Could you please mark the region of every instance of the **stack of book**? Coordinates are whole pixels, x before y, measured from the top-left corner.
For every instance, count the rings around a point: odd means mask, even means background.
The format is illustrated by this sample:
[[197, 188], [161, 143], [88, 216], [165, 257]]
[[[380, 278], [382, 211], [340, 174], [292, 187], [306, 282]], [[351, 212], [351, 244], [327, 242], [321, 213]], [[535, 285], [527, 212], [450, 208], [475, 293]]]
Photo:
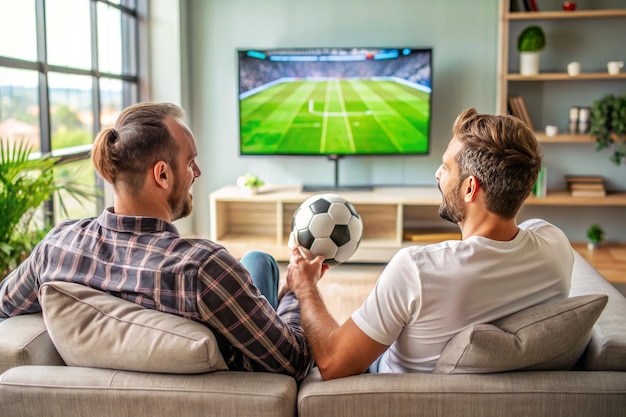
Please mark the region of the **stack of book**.
[[511, 114], [526, 123], [528, 127], [532, 130], [534, 130], [534, 128], [531, 120], [524, 100], [521, 96], [517, 95], [509, 96], [509, 109]]
[[547, 170], [546, 166], [542, 166], [538, 175], [537, 180], [533, 188], [533, 194], [538, 198], [542, 198], [546, 197], [547, 193]]
[[566, 176], [567, 186], [570, 193], [573, 197], [606, 197], [606, 191], [604, 185], [603, 177], [599, 176]]

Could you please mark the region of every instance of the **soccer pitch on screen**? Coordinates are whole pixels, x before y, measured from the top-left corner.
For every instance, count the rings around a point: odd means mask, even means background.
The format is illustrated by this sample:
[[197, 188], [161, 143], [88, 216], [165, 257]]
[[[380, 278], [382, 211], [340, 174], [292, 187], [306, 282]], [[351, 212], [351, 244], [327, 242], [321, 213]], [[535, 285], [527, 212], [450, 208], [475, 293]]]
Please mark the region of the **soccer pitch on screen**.
[[339, 79], [301, 80], [279, 79], [240, 98], [240, 126], [241, 154], [329, 155], [372, 155], [427, 154], [429, 150], [430, 93], [396, 79]]

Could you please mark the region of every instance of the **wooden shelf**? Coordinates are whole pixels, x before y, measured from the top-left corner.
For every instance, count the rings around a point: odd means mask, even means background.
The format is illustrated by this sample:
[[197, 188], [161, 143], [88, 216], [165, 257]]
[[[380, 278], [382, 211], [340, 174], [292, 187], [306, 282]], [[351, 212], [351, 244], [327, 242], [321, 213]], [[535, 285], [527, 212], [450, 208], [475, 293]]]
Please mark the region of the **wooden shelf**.
[[[439, 218], [437, 212], [442, 199], [437, 187], [377, 187], [370, 191], [328, 191], [340, 194], [352, 203], [361, 216], [364, 226], [364, 233], [358, 250], [349, 261], [368, 263], [386, 262], [403, 246], [430, 243], [443, 240], [449, 233], [458, 232], [458, 227]], [[257, 194], [251, 195], [235, 186], [227, 186], [210, 194], [211, 218], [211, 240], [224, 245], [233, 255], [240, 257], [250, 250], [262, 248], [280, 261], [287, 261], [291, 252], [287, 247], [293, 213], [304, 200], [318, 192], [302, 192], [301, 186], [280, 186], [271, 185], [262, 187]], [[416, 235], [416, 229], [423, 232]]]
[[571, 76], [565, 72], [554, 72], [556, 73], [547, 72], [531, 76], [523, 75], [516, 73], [511, 73], [507, 74], [506, 79], [509, 81], [523, 82], [534, 81], [571, 81], [602, 80], [614, 80], [618, 79], [622, 80], [626, 79], [626, 73], [621, 73], [614, 75], [608, 74], [608, 72], [604, 72], [582, 73], [575, 76]]
[[525, 204], [532, 205], [572, 206], [626, 206], [626, 192], [609, 192], [604, 198], [592, 197], [572, 197], [568, 191], [564, 190], [555, 190], [553, 191], [548, 191], [547, 196], [542, 198], [531, 196], [527, 199]]
[[[336, 191], [351, 202], [360, 214], [364, 225], [363, 237], [359, 248], [349, 262], [373, 263], [388, 262], [400, 248], [411, 245], [434, 243], [455, 237], [460, 239], [458, 227], [438, 217], [438, 209], [442, 200], [440, 191], [435, 187], [378, 187], [370, 191]], [[300, 186], [262, 186], [259, 193], [251, 195], [234, 186], [227, 186], [210, 194], [211, 235], [210, 239], [225, 246], [234, 256], [240, 257], [252, 249], [261, 249], [271, 254], [279, 261], [287, 261], [290, 255], [288, 241], [293, 213], [305, 199], [317, 193], [311, 192], [302, 192]], [[570, 196], [567, 191], [550, 191], [545, 198], [530, 197], [525, 203], [529, 205], [574, 206], [626, 206], [626, 192], [609, 194], [604, 198], [578, 198]]]
[[615, 283], [626, 284], [626, 244], [611, 242], [604, 242], [599, 248], [591, 250], [587, 248], [587, 244], [582, 242], [572, 243], [572, 247], [603, 275], [609, 282]]
[[578, 134], [560, 133], [556, 135], [552, 136], [548, 136], [543, 132], [537, 131], [534, 132], [538, 142], [543, 143], [595, 143], [596, 141], [594, 137], [590, 135]]
[[549, 11], [527, 12], [505, 12], [505, 18], [509, 20], [540, 20], [563, 19], [602, 19], [626, 17], [626, 10], [620, 9], [607, 9], [603, 10], [587, 10], [565, 11]]

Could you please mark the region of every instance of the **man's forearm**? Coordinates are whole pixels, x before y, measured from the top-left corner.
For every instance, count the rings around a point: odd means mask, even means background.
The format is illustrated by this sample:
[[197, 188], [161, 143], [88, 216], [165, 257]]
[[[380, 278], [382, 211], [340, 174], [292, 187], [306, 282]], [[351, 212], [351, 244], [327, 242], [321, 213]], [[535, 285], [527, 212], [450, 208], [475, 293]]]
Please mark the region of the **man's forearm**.
[[335, 320], [328, 311], [316, 286], [308, 286], [298, 291], [297, 297], [300, 303], [302, 319], [302, 324], [317, 364], [320, 369], [326, 368], [332, 361], [331, 353], [333, 352], [332, 336], [332, 332], [339, 327]]

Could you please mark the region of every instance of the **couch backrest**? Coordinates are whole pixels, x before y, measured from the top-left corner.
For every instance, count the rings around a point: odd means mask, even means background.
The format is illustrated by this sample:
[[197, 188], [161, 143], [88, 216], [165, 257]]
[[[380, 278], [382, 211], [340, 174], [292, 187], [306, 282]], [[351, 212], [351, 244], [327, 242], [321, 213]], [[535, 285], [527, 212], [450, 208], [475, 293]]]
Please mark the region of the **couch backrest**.
[[575, 252], [575, 260], [570, 292], [570, 296], [604, 293], [609, 297], [606, 307], [596, 322], [592, 331], [591, 340], [580, 364], [581, 369], [599, 371], [626, 371], [626, 326], [624, 322], [626, 315], [626, 298], [580, 255]]
[[0, 374], [9, 369], [17, 366], [26, 365], [64, 365], [64, 363], [54, 346], [49, 336], [41, 313], [37, 314], [31, 314], [13, 317], [0, 322]]

